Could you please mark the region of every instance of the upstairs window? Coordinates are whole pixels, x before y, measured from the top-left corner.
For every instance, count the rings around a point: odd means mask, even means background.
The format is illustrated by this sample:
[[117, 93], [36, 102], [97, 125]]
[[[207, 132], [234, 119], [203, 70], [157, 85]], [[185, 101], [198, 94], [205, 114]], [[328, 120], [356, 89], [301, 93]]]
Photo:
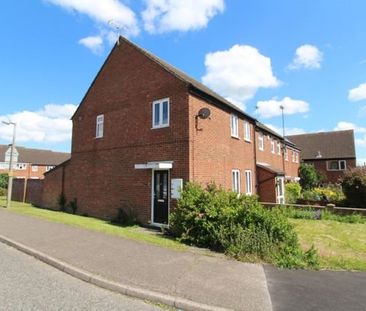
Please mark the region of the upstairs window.
[[292, 151], [292, 162], [295, 162], [295, 151]]
[[264, 137], [262, 133], [259, 133], [258, 142], [259, 150], [263, 151], [264, 149]]
[[251, 195], [252, 193], [252, 174], [251, 170], [246, 170], [245, 173], [245, 179], [246, 193], [247, 195]]
[[335, 160], [331, 161], [328, 161], [327, 164], [328, 171], [342, 171], [346, 170], [346, 161], [344, 160]]
[[165, 99], [157, 100], [153, 102], [153, 121], [152, 119], [153, 124], [153, 128], [160, 128], [167, 127], [169, 126], [170, 112], [170, 104], [169, 97]]
[[272, 138], [271, 140], [271, 151], [274, 155], [275, 151], [275, 142]]
[[288, 162], [288, 150], [285, 146], [284, 154], [286, 162], [287, 160]]
[[55, 166], [51, 165], [47, 166], [46, 167], [46, 172], [47, 172], [53, 169]]
[[244, 123], [244, 137], [245, 141], [246, 141], [250, 142], [251, 140], [251, 130], [250, 123], [246, 121]]
[[104, 115], [102, 114], [103, 115], [98, 115], [96, 118], [96, 138], [101, 138], [103, 137], [104, 127]]
[[299, 154], [297, 151], [295, 154], [295, 162], [298, 163], [299, 161]]
[[32, 165], [32, 172], [37, 172], [38, 170], [38, 166], [36, 165]]
[[280, 142], [277, 142], [277, 154], [280, 155], [281, 155], [281, 146]]
[[238, 128], [238, 117], [236, 115], [232, 114], [231, 117], [231, 136], [237, 138], [239, 137]]
[[25, 163], [16, 163], [16, 169], [19, 170], [26, 170], [27, 166], [27, 164]]
[[232, 190], [237, 193], [240, 193], [240, 171], [238, 170], [232, 170]]

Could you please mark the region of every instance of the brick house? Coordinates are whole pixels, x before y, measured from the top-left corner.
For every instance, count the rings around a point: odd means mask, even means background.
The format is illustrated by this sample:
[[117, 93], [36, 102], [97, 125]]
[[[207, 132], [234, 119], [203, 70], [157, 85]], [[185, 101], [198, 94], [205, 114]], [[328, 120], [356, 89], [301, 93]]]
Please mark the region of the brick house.
[[[46, 174], [43, 191], [43, 207], [57, 208], [56, 198], [63, 192], [68, 200], [76, 198], [78, 203], [78, 213], [103, 218], [111, 218], [116, 215], [118, 208], [133, 209], [141, 222], [159, 226], [167, 224], [169, 211], [174, 206], [179, 195], [178, 189], [188, 180], [206, 185], [212, 181], [228, 189], [247, 194], [258, 194], [266, 201], [283, 201], [284, 180], [297, 178], [299, 149], [243, 111], [202, 84], [143, 49], [121, 37], [120, 42], [114, 47], [86, 94], [73, 117], [72, 150], [71, 159]], [[283, 160], [283, 153], [297, 155], [293, 161]]]
[[[44, 174], [66, 160], [70, 158], [70, 153], [56, 152], [48, 150], [32, 149], [19, 146], [15, 148], [13, 156], [13, 170], [14, 178], [23, 179], [44, 179]], [[7, 145], [0, 145], [0, 173], [9, 173], [9, 163], [11, 155], [11, 147]]]
[[325, 182], [337, 183], [343, 175], [346, 170], [356, 167], [356, 159], [354, 133], [353, 129], [352, 130], [341, 131], [323, 132], [306, 134], [289, 136], [287, 138], [301, 149], [301, 160], [305, 163], [311, 164], [326, 178]]

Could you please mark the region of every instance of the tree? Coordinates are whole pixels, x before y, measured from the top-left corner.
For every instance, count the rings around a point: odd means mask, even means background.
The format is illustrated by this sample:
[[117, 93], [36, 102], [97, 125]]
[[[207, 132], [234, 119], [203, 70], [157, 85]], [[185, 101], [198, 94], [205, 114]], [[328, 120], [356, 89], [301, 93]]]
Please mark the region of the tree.
[[318, 186], [319, 182], [319, 176], [316, 170], [313, 165], [304, 163], [303, 162], [300, 166], [299, 170], [300, 184], [303, 190], [310, 190]]
[[0, 188], [5, 189], [7, 189], [8, 185], [8, 174], [0, 174]]
[[366, 167], [360, 167], [358, 168], [352, 169], [346, 172], [342, 180], [342, 188], [347, 200], [347, 202], [351, 207], [355, 207], [366, 208]]

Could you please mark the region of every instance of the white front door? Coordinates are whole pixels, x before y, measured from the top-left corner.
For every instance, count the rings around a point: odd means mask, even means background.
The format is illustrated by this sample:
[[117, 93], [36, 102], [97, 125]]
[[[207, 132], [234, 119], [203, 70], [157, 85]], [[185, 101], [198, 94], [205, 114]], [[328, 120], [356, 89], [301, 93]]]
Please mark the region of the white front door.
[[285, 199], [284, 182], [284, 177], [276, 177], [276, 203], [279, 204], [285, 204]]

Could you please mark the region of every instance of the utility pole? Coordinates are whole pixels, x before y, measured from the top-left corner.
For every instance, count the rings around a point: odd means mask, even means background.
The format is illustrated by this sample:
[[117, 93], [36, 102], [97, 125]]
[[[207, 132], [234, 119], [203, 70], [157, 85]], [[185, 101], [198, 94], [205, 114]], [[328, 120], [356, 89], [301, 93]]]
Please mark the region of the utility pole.
[[7, 201], [7, 208], [10, 208], [11, 204], [12, 189], [13, 183], [13, 158], [15, 147], [16, 127], [16, 123], [12, 122], [1, 121], [6, 125], [13, 125], [13, 134], [11, 148], [9, 163], [9, 170], [8, 177], [9, 175], [8, 182]]

